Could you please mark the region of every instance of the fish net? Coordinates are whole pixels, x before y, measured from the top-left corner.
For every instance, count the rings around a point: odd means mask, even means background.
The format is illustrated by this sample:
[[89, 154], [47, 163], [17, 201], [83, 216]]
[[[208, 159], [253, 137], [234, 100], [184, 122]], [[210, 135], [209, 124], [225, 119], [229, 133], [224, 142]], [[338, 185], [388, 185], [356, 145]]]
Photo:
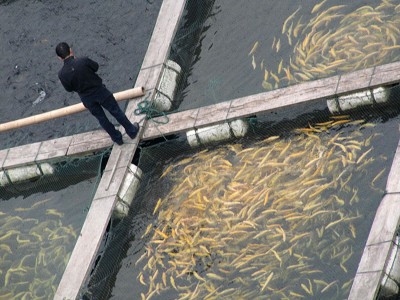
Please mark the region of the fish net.
[[[81, 299], [342, 299], [348, 297], [376, 210], [385, 194], [386, 182], [399, 141], [399, 86], [389, 86], [384, 88], [332, 99], [339, 112], [332, 114], [324, 100], [284, 108], [240, 120], [239, 131], [247, 133], [236, 138], [231, 122], [224, 142], [210, 142], [219, 136], [214, 127], [195, 134], [194, 145], [183, 132], [140, 143], [133, 162], [142, 172], [139, 185], [128, 211], [115, 213], [109, 223], [90, 275], [80, 292]], [[291, 46], [290, 55], [267, 66], [261, 52], [262, 43], [252, 42], [245, 55], [251, 68], [259, 73], [257, 85], [264, 91], [397, 61], [399, 50], [391, 35], [397, 36], [398, 14], [388, 13], [400, 9], [391, 1], [384, 1], [376, 6], [358, 7], [346, 12], [344, 6], [327, 7], [327, 1], [322, 1], [309, 8], [309, 23], [300, 21], [302, 9], [294, 8], [279, 30], [283, 36], [274, 40], [267, 46], [277, 53], [285, 47]], [[11, 203], [10, 199], [33, 197], [28, 207], [47, 219], [44, 226], [30, 215], [27, 225], [22, 225], [32, 237], [22, 235], [22, 229], [7, 230], [0, 238], [13, 243], [39, 244], [37, 255], [23, 254], [12, 260], [7, 258], [17, 251], [6, 243], [0, 247], [5, 263], [1, 276], [4, 281], [3, 296], [52, 297], [76, 239], [108, 155], [106, 151], [92, 157], [79, 158], [57, 165], [57, 172], [33, 182], [2, 187], [3, 203]], [[216, 16], [221, 12], [220, 1], [187, 1], [183, 17], [172, 45], [166, 68], [176, 75], [164, 73], [161, 80], [173, 76], [175, 87], [158, 86], [157, 98], [175, 98], [168, 112], [180, 110], [185, 100], [191, 97], [190, 84], [196, 82], [193, 78], [194, 66], [200, 59], [201, 46]], [[227, 94], [221, 95], [221, 86], [229, 81], [221, 77], [208, 77], [208, 83], [202, 95], [215, 103], [234, 98]], [[55, 191], [64, 204], [70, 203], [77, 226], [63, 219], [67, 215], [39, 198], [44, 194], [40, 188], [48, 193]], [[82, 182], [79, 191], [80, 206], [68, 198], [79, 193], [62, 192], [54, 186], [74, 187]], [[4, 217], [4, 228], [22, 223], [27, 216], [15, 215]], [[354, 32], [350, 23], [351, 17], [366, 25]], [[344, 40], [328, 29], [336, 26]], [[375, 31], [375, 37], [369, 43], [365, 37]], [[359, 105], [365, 98], [371, 102], [366, 106]], [[356, 45], [365, 52], [350, 51]], [[33, 272], [39, 277], [23, 277]], [[385, 99], [384, 104], [378, 104], [376, 99]], [[45, 266], [44, 270], [37, 271], [37, 266]], [[375, 48], [383, 49], [384, 56]]]
[[[208, 104], [213, 104], [253, 94], [272, 90], [319, 79], [382, 65], [398, 61], [400, 57], [399, 34], [400, 18], [398, 13], [400, 9], [398, 1], [374, 1], [368, 4], [363, 1], [355, 1], [351, 3], [319, 1], [298, 4], [284, 1], [279, 5], [272, 2], [256, 1], [245, 10], [242, 3], [232, 3], [222, 0], [205, 1], [188, 1], [175, 38], [171, 47], [170, 60], [179, 65], [179, 77], [176, 81], [174, 97], [170, 97], [173, 107], [166, 109], [171, 111], [195, 108]], [[246, 12], [259, 9], [259, 14]], [[252, 17], [259, 20], [247, 20]], [[238, 25], [233, 26], [233, 19]]]
[[[139, 144], [136, 164], [143, 174], [128, 215], [112, 218], [90, 277], [81, 290], [80, 297], [86, 299], [347, 299], [350, 291], [376, 211], [385, 193], [386, 182], [399, 141], [398, 118], [399, 87], [394, 85], [380, 89], [360, 92], [329, 100], [332, 107], [327, 108], [327, 99], [284, 108], [242, 119], [239, 126], [247, 134], [236, 139], [231, 125], [228, 131], [229, 141], [209, 143], [218, 134], [213, 126], [196, 135], [194, 143], [183, 133]], [[279, 30], [283, 34], [268, 43], [269, 52], [262, 48], [262, 42], [253, 43], [245, 54], [253, 70], [259, 74], [258, 91], [266, 91], [304, 82], [397, 61], [399, 57], [398, 46], [390, 36], [395, 35], [393, 25], [399, 23], [398, 14], [387, 13], [400, 7], [388, 0], [376, 5], [347, 8], [343, 5], [329, 7], [325, 0], [308, 7], [308, 24], [301, 15], [307, 7], [295, 8]], [[168, 59], [179, 65], [166, 63], [166, 67], [177, 73], [170, 112], [202, 106], [196, 97], [205, 98], [212, 104], [235, 98], [221, 91], [229, 89], [227, 79], [206, 73], [194, 73], [213, 23], [223, 9], [223, 1], [212, 1], [200, 4], [196, 1], [188, 1]], [[192, 91], [196, 82], [202, 76], [208, 78], [200, 96]], [[290, 54], [277, 61], [269, 59], [286, 47], [291, 49]], [[364, 25], [355, 31], [354, 20]], [[372, 40], [366, 38], [372, 31], [377, 31]], [[383, 46], [385, 55], [374, 49]], [[166, 95], [160, 88], [157, 99]], [[379, 99], [385, 99], [384, 104], [378, 104]], [[164, 74], [161, 80], [172, 76]]]
[[67, 264], [88, 211], [99, 180], [102, 163], [109, 152], [109, 150], [90, 157], [71, 158], [64, 161], [50, 161], [41, 167], [46, 173], [32, 176], [30, 168], [24, 167], [7, 172], [2, 176], [14, 178], [13, 183], [3, 182], [0, 186], [0, 299], [52, 299]]
[[[168, 140], [141, 143], [138, 167], [144, 172], [128, 216], [111, 220], [106, 240], [90, 279], [81, 292], [84, 299], [190, 299], [297, 299], [343, 299], [348, 297], [376, 210], [385, 193], [386, 181], [399, 140], [398, 122], [399, 112], [396, 106], [385, 106], [364, 108], [348, 114], [332, 115], [326, 107], [326, 101], [312, 104], [281, 109], [270, 114], [246, 119], [250, 129], [245, 137], [222, 143], [205, 144], [195, 147], [190, 146], [185, 136], [176, 136]], [[392, 87], [391, 100], [396, 101], [400, 93]]]

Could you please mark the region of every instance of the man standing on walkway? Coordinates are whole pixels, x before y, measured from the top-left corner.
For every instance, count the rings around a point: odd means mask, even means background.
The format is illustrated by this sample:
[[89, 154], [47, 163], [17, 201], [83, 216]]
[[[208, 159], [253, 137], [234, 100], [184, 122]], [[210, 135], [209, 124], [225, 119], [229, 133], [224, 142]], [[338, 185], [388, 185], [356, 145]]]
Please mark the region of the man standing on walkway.
[[135, 138], [139, 130], [139, 126], [136, 122], [132, 124], [121, 109], [115, 99], [112, 93], [106, 88], [101, 79], [97, 74], [99, 67], [98, 63], [86, 57], [76, 58], [72, 50], [67, 43], [63, 42], [56, 45], [56, 54], [64, 63], [63, 68], [59, 71], [58, 76], [66, 91], [71, 92], [77, 92], [84, 106], [90, 111], [92, 115], [96, 117], [102, 127], [110, 136], [113, 141], [119, 145], [123, 145], [123, 141], [121, 132], [115, 129], [114, 125], [108, 119], [103, 109], [104, 108], [109, 111], [112, 116], [124, 127], [127, 134], [131, 139]]

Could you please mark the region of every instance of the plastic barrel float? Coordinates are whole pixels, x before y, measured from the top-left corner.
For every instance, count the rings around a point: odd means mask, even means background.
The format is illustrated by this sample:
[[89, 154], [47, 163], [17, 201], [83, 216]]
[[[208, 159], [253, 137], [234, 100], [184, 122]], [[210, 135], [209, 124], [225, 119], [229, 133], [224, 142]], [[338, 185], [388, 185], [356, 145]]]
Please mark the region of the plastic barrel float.
[[131, 163], [128, 167], [128, 171], [118, 194], [118, 200], [113, 213], [114, 217], [122, 218], [128, 215], [130, 207], [135, 196], [137, 191], [139, 188], [143, 173], [142, 170], [135, 165]]
[[333, 98], [327, 100], [327, 104], [329, 111], [333, 114], [339, 114], [344, 111], [348, 111], [355, 110], [361, 107], [384, 104], [388, 102], [390, 94], [389, 88], [385, 87], [378, 87], [378, 88], [362, 91]]
[[55, 170], [51, 164], [47, 163], [43, 163], [41, 164], [37, 164], [29, 165], [21, 167], [14, 168], [2, 171], [0, 171], [0, 186], [6, 186], [10, 184], [20, 183], [28, 181], [33, 181], [39, 179], [40, 177], [54, 174]]
[[191, 130], [186, 133], [188, 142], [191, 147], [196, 147], [200, 145], [209, 144], [214, 142], [225, 141], [230, 139], [236, 137], [236, 138], [245, 136], [247, 134], [249, 127], [249, 123], [245, 120], [239, 119], [236, 120], [202, 128]]
[[165, 112], [170, 110], [175, 99], [175, 96], [177, 89], [181, 72], [181, 67], [175, 62], [171, 60], [167, 60], [164, 66], [163, 72], [162, 73], [161, 80], [157, 88], [157, 94], [153, 102], [154, 106], [157, 110]]

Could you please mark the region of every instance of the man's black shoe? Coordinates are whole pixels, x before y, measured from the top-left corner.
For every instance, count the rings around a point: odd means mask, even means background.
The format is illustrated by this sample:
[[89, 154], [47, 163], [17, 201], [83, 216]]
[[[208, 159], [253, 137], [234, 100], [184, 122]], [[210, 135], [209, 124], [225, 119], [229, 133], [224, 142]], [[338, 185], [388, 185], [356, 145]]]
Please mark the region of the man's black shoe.
[[119, 145], [123, 145], [123, 140], [122, 139], [120, 140], [115, 140], [114, 142]]
[[134, 128], [135, 126], [135, 132], [133, 133], [128, 133], [127, 131], [128, 136], [132, 139], [134, 139], [137, 135], [137, 134], [139, 131], [139, 125], [136, 121], [135, 123], [133, 123]]

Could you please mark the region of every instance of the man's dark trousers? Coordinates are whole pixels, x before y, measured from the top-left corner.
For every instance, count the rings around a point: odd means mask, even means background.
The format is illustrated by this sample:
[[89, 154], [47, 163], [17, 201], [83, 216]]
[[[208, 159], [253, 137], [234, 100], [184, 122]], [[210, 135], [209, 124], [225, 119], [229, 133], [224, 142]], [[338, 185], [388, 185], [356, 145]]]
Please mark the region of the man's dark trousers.
[[106, 95], [100, 95], [98, 93], [96, 98], [82, 98], [81, 100], [83, 104], [99, 122], [103, 129], [110, 135], [111, 139], [115, 142], [122, 141], [122, 135], [109, 120], [106, 115], [103, 109], [104, 108], [109, 111], [112, 116], [124, 127], [128, 135], [133, 135], [136, 133], [137, 129], [128, 119], [125, 114], [121, 109], [112, 94]]

